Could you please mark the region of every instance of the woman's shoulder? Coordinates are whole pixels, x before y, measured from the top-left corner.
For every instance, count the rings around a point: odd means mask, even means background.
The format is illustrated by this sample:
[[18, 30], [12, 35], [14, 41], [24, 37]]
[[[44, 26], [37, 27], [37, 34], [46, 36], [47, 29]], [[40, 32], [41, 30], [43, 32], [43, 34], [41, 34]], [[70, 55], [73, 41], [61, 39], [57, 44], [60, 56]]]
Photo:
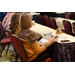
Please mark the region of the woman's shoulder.
[[27, 35], [28, 36], [31, 38], [36, 37], [35, 32], [30, 30], [25, 30], [24, 34], [25, 32]]
[[19, 31], [18, 32], [18, 36], [23, 39], [29, 41], [27, 42], [34, 43], [37, 39], [37, 38], [34, 32], [30, 30], [21, 30]]
[[20, 30], [19, 29], [18, 34], [30, 35], [35, 35], [35, 32], [27, 29], [28, 30]]
[[37, 39], [37, 38], [34, 31], [29, 30], [30, 33], [28, 34], [30, 39], [29, 41], [31, 44], [35, 42]]

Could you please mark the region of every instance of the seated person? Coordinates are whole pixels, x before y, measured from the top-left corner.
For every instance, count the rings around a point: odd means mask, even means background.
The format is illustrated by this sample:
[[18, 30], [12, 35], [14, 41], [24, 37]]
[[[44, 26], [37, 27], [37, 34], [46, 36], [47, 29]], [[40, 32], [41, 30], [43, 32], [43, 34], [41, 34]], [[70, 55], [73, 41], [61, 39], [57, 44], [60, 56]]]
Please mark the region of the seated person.
[[40, 15], [43, 16], [53, 17], [57, 15], [56, 14], [55, 12], [40, 12]]
[[48, 57], [54, 57], [52, 56], [53, 52], [52, 54], [52, 49], [49, 47], [52, 47], [53, 42], [54, 44], [55, 37], [52, 37], [48, 42], [41, 46], [39, 44], [37, 40], [37, 38], [34, 32], [30, 30], [29, 30], [32, 26], [32, 22], [29, 14], [22, 14], [20, 17], [19, 22], [19, 26], [20, 30], [19, 30], [17, 35], [20, 39], [21, 37], [21, 39], [23, 43], [23, 45], [25, 49], [27, 56], [28, 61], [36, 62], [35, 61], [37, 62], [38, 60], [38, 62], [46, 60]]
[[40, 12], [40, 14], [42, 17], [43, 19], [45, 15], [46, 16], [47, 16], [47, 12]]
[[9, 26], [11, 16], [15, 13], [23, 14], [21, 13], [23, 12], [11, 12], [7, 13], [7, 14], [4, 18], [2, 23], [4, 31], [6, 31], [6, 30]]
[[7, 13], [3, 20], [2, 25], [5, 32], [8, 27], [9, 22], [11, 17], [15, 12], [10, 12], [8, 13]]
[[50, 17], [56, 17], [56, 13], [54, 12], [47, 12], [47, 16]]
[[42, 16], [47, 14], [47, 12], [40, 12], [41, 17]]
[[14, 13], [11, 17], [9, 27], [8, 29], [11, 30], [12, 34], [16, 34], [17, 35], [18, 30], [19, 32], [19, 20], [20, 14], [18, 13]]
[[75, 20], [75, 12], [71, 12], [69, 13], [70, 15], [70, 19]]

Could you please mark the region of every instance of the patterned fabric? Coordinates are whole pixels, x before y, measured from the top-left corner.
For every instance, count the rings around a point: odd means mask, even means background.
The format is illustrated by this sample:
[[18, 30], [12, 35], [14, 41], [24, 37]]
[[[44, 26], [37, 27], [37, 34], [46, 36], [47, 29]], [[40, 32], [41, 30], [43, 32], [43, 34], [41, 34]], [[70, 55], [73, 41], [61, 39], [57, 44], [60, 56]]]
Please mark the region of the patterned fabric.
[[27, 41], [31, 43], [31, 44], [35, 42], [37, 39], [37, 37], [36, 37], [34, 32], [29, 30], [20, 30], [17, 35], [18, 35], [18, 37]]
[[[10, 45], [7, 55], [6, 56], [7, 47], [8, 47], [7, 45], [2, 53], [1, 57], [0, 58], [0, 62], [15, 62], [15, 58], [16, 54], [14, 50], [12, 45]], [[20, 57], [19, 59], [18, 57], [17, 62], [21, 62]]]
[[10, 19], [11, 17], [15, 12], [11, 12], [13, 13], [7, 13], [7, 14], [4, 18], [2, 23], [3, 27], [3, 28], [6, 32], [7, 27], [8, 29]]
[[75, 42], [71, 43], [61, 43], [55, 42], [53, 45], [53, 49], [54, 47], [53, 52], [53, 62], [75, 62]]

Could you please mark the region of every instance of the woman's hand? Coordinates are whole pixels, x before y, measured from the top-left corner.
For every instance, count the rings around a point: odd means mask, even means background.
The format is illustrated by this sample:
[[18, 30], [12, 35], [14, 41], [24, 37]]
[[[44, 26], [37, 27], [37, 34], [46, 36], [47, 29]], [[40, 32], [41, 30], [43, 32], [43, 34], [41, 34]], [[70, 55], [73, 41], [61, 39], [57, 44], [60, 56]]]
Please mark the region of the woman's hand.
[[55, 37], [50, 38], [50, 39], [47, 43], [50, 45], [54, 43], [58, 38], [57, 34]]
[[50, 45], [54, 43], [55, 39], [55, 37], [54, 37], [50, 38], [50, 39], [47, 43]]

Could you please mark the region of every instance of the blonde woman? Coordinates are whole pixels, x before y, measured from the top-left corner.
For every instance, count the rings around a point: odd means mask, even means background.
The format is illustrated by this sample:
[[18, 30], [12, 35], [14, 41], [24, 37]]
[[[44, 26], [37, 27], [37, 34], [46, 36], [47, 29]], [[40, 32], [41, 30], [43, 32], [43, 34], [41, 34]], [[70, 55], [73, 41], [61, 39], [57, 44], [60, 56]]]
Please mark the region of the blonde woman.
[[18, 32], [17, 36], [22, 39], [23, 44], [26, 51], [28, 61], [34, 61], [32, 62], [36, 61], [40, 61], [38, 62], [43, 61], [49, 57], [51, 57], [52, 52], [51, 54], [52, 51], [48, 48], [52, 47], [50, 46], [53, 42], [54, 43], [55, 38], [54, 37], [52, 38], [46, 43], [40, 47], [40, 46], [37, 40], [36, 36], [34, 32], [28, 29], [32, 27], [32, 22], [30, 16], [31, 15], [26, 14], [22, 14], [20, 17], [19, 21], [19, 25], [20, 29]]
[[18, 13], [14, 13], [11, 17], [9, 26], [8, 30], [9, 28], [11, 30], [12, 34], [16, 34], [17, 35], [18, 30], [19, 32], [19, 20], [20, 14]]

